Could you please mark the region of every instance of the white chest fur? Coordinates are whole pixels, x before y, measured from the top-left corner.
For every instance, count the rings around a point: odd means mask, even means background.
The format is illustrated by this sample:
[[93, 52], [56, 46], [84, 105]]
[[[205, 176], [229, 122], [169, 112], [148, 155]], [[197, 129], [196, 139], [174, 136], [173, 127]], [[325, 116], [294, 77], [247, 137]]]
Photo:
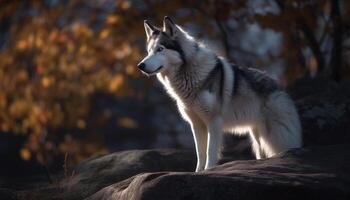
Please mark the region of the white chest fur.
[[216, 98], [215, 94], [211, 93], [210, 92], [206, 90], [202, 91], [196, 95], [185, 98], [183, 93], [182, 95], [179, 90], [176, 89], [175, 84], [171, 82], [170, 78], [167, 76], [158, 74], [157, 76], [160, 81], [164, 86], [168, 93], [176, 102], [179, 110], [183, 118], [187, 121], [188, 121], [188, 116], [185, 114], [189, 112], [187, 111], [194, 112], [199, 116], [201, 117], [203, 121], [208, 121], [212, 117], [215, 112], [216, 114], [219, 108], [219, 105], [215, 104], [216, 100]]

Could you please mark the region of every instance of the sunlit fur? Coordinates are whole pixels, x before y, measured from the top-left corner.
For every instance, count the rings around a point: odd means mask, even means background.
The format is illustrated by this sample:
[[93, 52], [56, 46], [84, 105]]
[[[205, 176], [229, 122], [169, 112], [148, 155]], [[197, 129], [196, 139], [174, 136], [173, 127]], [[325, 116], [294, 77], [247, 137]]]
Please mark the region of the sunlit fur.
[[[196, 172], [215, 166], [217, 162], [223, 132], [229, 132], [237, 134], [249, 134], [252, 143], [252, 147], [257, 159], [267, 158], [287, 149], [301, 147], [302, 143], [300, 121], [294, 104], [285, 92], [279, 89], [268, 90], [269, 84], [275, 84], [263, 73], [247, 70], [248, 78], [241, 74], [235, 74], [234, 67], [223, 58], [219, 57], [222, 63], [223, 79], [223, 94], [219, 99], [217, 91], [212, 91], [201, 87], [206, 79], [217, 63], [218, 56], [202, 44], [198, 43], [181, 28], [165, 19], [163, 31], [169, 35], [168, 27], [173, 28], [171, 38], [179, 43], [184, 53], [186, 63], [181, 62], [180, 54], [173, 50], [165, 50], [156, 56], [153, 49], [157, 47], [157, 41], [151, 41], [152, 45], [147, 47], [149, 54], [143, 61], [149, 69], [151, 76], [153, 70], [164, 64], [163, 69], [156, 73], [158, 78], [172, 98], [176, 100], [178, 108], [183, 118], [191, 125], [197, 153], [197, 163]], [[216, 90], [221, 85], [218, 79], [214, 84]], [[260, 84], [256, 90], [251, 85], [255, 83]], [[152, 31], [148, 29], [148, 44], [150, 44], [149, 37]]]

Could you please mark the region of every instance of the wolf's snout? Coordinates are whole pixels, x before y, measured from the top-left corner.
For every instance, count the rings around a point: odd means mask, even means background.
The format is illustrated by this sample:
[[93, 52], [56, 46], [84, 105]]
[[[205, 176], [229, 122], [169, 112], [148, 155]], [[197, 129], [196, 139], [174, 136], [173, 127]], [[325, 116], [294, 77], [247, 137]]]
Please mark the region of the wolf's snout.
[[145, 63], [139, 63], [137, 66], [139, 69], [143, 71], [144, 70], [146, 66]]

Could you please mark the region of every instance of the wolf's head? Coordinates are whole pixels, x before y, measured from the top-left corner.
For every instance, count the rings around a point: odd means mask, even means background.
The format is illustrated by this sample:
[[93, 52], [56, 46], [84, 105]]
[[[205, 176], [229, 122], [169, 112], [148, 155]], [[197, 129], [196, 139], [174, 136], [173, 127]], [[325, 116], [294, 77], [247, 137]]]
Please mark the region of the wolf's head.
[[179, 40], [181, 36], [182, 32], [179, 27], [175, 24], [173, 20], [166, 16], [163, 22], [163, 28], [161, 29], [156, 27], [152, 25], [146, 20], [144, 21], [144, 25], [147, 38], [147, 49], [148, 55], [137, 65], [140, 70], [144, 73], [148, 75], [154, 75], [160, 72], [167, 71], [169, 68], [181, 66], [181, 65], [185, 64], [185, 56]]

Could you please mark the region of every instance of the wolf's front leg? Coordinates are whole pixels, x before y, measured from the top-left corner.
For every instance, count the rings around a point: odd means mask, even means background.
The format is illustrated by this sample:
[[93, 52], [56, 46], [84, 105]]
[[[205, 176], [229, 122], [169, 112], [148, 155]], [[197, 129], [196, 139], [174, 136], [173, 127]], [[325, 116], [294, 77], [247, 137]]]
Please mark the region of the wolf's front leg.
[[210, 122], [208, 126], [208, 139], [207, 154], [207, 158], [205, 168], [206, 169], [210, 168], [216, 165], [218, 160], [219, 152], [221, 146], [222, 138], [222, 130], [223, 122], [221, 118], [216, 118]]
[[192, 122], [191, 127], [192, 127], [192, 131], [195, 143], [197, 158], [196, 172], [198, 172], [204, 169], [206, 161], [206, 157], [207, 139], [207, 129], [204, 123], [199, 121], [195, 122]]
[[194, 140], [195, 144], [196, 151], [197, 157], [197, 161], [196, 172], [203, 170], [205, 166], [206, 160], [207, 139], [207, 132], [208, 134], [207, 128], [205, 124], [202, 120], [196, 113], [191, 110], [187, 109], [184, 109], [180, 104], [179, 108], [181, 109], [179, 109], [183, 117], [190, 123]]

